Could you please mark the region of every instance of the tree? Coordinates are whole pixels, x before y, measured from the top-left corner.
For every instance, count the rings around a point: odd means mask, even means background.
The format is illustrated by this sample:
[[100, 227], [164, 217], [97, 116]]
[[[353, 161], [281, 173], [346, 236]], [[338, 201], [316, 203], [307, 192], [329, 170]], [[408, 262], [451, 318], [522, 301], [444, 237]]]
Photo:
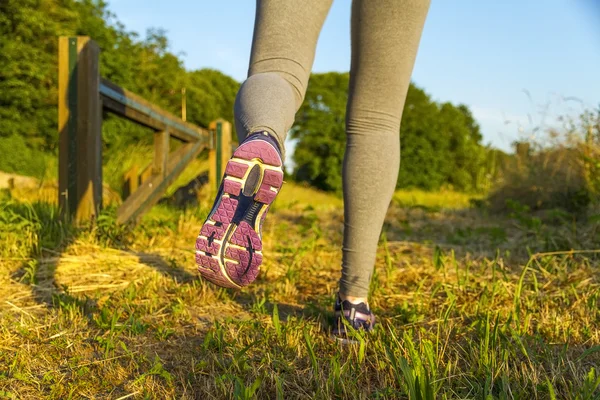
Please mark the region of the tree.
[[77, 15], [70, 1], [63, 5], [51, 0], [5, 0], [0, 3], [0, 138], [15, 135], [23, 136], [31, 147], [38, 149], [53, 149], [57, 145], [50, 132], [56, 133], [56, 113], [57, 37], [68, 32], [68, 27], [75, 26]]
[[455, 106], [449, 103], [443, 103], [440, 108], [437, 118], [437, 128], [438, 134], [446, 138], [448, 147], [444, 151], [452, 156], [444, 160], [444, 168], [445, 182], [461, 190], [471, 191], [477, 188], [481, 171], [485, 164], [486, 149], [481, 145], [482, 134], [480, 134], [479, 127], [475, 121], [469, 109], [464, 105]]
[[[233, 104], [239, 83], [215, 70], [186, 71], [180, 58], [171, 52], [165, 32], [159, 29], [149, 29], [144, 39], [126, 29], [107, 8], [107, 3], [102, 0], [1, 0], [0, 5], [0, 148], [24, 147], [22, 151], [14, 152], [11, 162], [0, 160], [0, 170], [4, 169], [29, 174], [38, 174], [45, 163], [31, 162], [56, 156], [58, 139], [57, 126], [57, 96], [58, 36], [89, 35], [100, 47], [100, 72], [102, 76], [177, 115], [181, 113], [181, 88], [187, 88], [188, 121], [205, 126], [218, 117], [233, 120]], [[107, 115], [103, 124], [103, 138], [105, 159], [129, 145], [143, 143], [151, 144], [152, 136], [148, 129], [138, 126], [123, 119]]]
[[416, 187], [431, 190], [438, 189], [444, 183], [447, 175], [445, 161], [449, 158], [447, 154], [448, 142], [447, 136], [441, 134], [437, 128], [437, 122], [436, 118], [439, 112], [438, 105], [421, 89], [411, 84], [408, 91], [403, 113], [400, 130], [401, 152], [401, 164], [398, 178], [397, 187]]
[[187, 80], [188, 116], [190, 120], [201, 125], [206, 126], [212, 121], [218, 118], [223, 118], [233, 122], [233, 109], [235, 97], [240, 85], [237, 81], [219, 71], [211, 69], [204, 69], [189, 72]]
[[[455, 106], [450, 103], [439, 104], [433, 101], [425, 91], [411, 84], [408, 91], [400, 131], [402, 161], [397, 186], [401, 188], [415, 187], [434, 191], [445, 185], [450, 185], [459, 190], [473, 190], [479, 188], [482, 169], [486, 167], [485, 157], [487, 150], [481, 144], [481, 133], [468, 107], [463, 105]], [[305, 100], [296, 117], [296, 122], [291, 132], [291, 138], [297, 140], [294, 156], [296, 168], [293, 174], [297, 180], [307, 182], [321, 189], [331, 191], [342, 191], [341, 171], [345, 145], [345, 116], [347, 97], [348, 73], [312, 74], [309, 83]]]
[[294, 153], [294, 162], [296, 166], [294, 175], [297, 180], [308, 182], [318, 188], [329, 191], [341, 192], [342, 188], [341, 172], [345, 146], [345, 127], [344, 122], [346, 107], [349, 78], [348, 73], [331, 72], [323, 74], [313, 74], [309, 82], [304, 102], [296, 116], [296, 122], [290, 134], [292, 139], [298, 140]]

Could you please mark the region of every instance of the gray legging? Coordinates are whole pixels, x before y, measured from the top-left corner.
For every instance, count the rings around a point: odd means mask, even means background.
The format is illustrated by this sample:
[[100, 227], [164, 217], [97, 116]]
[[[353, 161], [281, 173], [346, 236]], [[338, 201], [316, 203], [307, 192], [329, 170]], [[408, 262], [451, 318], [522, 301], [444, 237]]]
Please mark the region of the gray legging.
[[[429, 6], [429, 0], [353, 0], [352, 5], [351, 32], [352, 56], [346, 122], [347, 140], [343, 171], [345, 218], [342, 270], [340, 292], [347, 296], [366, 297], [375, 261], [378, 241], [385, 215], [394, 191], [400, 162], [399, 132], [401, 117], [422, 30]], [[304, 98], [313, 62], [318, 37], [333, 0], [258, 0], [248, 79], [242, 85], [235, 101], [235, 122], [240, 142], [251, 132], [263, 130], [275, 135], [283, 150], [285, 137]]]

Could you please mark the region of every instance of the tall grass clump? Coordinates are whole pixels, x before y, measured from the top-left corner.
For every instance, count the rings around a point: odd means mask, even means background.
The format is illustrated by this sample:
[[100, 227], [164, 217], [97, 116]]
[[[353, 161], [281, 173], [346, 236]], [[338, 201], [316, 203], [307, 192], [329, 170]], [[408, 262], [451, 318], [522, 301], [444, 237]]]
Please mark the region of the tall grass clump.
[[22, 203], [11, 200], [0, 201], [0, 240], [3, 244], [0, 257], [13, 257], [18, 256], [27, 257], [31, 254], [38, 256], [43, 248], [57, 249], [70, 233], [71, 229], [69, 225], [63, 223], [59, 217], [59, 211], [56, 205], [43, 202]]
[[140, 174], [153, 161], [153, 149], [150, 145], [138, 144], [122, 148], [113, 149], [104, 152], [103, 181], [110, 187], [120, 193], [122, 189], [124, 181], [124, 176], [134, 165], [138, 167]]
[[600, 191], [600, 110], [586, 111], [577, 119], [563, 119], [564, 125], [561, 130], [547, 130], [541, 138], [515, 143], [516, 154], [504, 164], [496, 187], [489, 196], [491, 207], [496, 210], [503, 210], [510, 207], [510, 201], [516, 201], [532, 210], [562, 209], [571, 212], [584, 212], [592, 205], [598, 203]]

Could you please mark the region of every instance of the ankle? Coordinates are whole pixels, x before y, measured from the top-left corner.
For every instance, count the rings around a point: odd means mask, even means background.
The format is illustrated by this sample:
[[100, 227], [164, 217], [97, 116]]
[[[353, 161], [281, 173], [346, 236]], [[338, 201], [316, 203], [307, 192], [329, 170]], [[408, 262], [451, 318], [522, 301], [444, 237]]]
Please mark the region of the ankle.
[[245, 138], [243, 142], [259, 138], [268, 142], [275, 147], [281, 156], [283, 155], [284, 151], [283, 147], [278, 138], [275, 134], [265, 130], [260, 130], [251, 133]]
[[339, 291], [339, 296], [342, 301], [348, 301], [353, 304], [357, 304], [364, 303], [368, 306], [368, 298], [366, 297], [359, 297], [346, 295], [340, 292]]

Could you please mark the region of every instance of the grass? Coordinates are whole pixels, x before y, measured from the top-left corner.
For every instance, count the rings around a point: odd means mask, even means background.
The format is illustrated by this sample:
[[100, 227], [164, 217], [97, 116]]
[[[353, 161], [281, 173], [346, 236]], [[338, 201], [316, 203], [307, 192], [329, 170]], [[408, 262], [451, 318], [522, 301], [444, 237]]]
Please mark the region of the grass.
[[394, 195], [393, 200], [396, 204], [402, 207], [423, 207], [435, 210], [446, 209], [459, 209], [468, 208], [473, 200], [478, 200], [482, 198], [482, 195], [474, 195], [448, 190], [444, 190], [437, 192], [430, 192], [416, 189], [397, 190]]
[[112, 210], [106, 210], [96, 227], [76, 229], [59, 222], [54, 204], [5, 199], [0, 202], [0, 288], [0, 398], [113, 398], [216, 398], [248, 399], [252, 398], [493, 399], [600, 399], [600, 256], [592, 251], [600, 241], [600, 225], [562, 214], [545, 221], [517, 207], [510, 217], [494, 216], [481, 209], [464, 208], [469, 199], [453, 194], [397, 193], [386, 220], [371, 289], [371, 303], [380, 324], [374, 335], [357, 335], [358, 345], [342, 346], [331, 341], [327, 334], [341, 261], [342, 219], [341, 200], [310, 189], [287, 183], [265, 224], [265, 263], [255, 284], [240, 291], [221, 289], [196, 278], [193, 243], [210, 204], [182, 211], [163, 204], [154, 208], [133, 231], [115, 226]]
[[320, 191], [305, 185], [285, 182], [284, 188], [278, 196], [277, 201], [273, 206], [280, 209], [289, 209], [294, 210], [313, 209], [324, 211], [338, 209], [342, 207], [343, 203], [342, 199], [331, 195], [325, 192]]

